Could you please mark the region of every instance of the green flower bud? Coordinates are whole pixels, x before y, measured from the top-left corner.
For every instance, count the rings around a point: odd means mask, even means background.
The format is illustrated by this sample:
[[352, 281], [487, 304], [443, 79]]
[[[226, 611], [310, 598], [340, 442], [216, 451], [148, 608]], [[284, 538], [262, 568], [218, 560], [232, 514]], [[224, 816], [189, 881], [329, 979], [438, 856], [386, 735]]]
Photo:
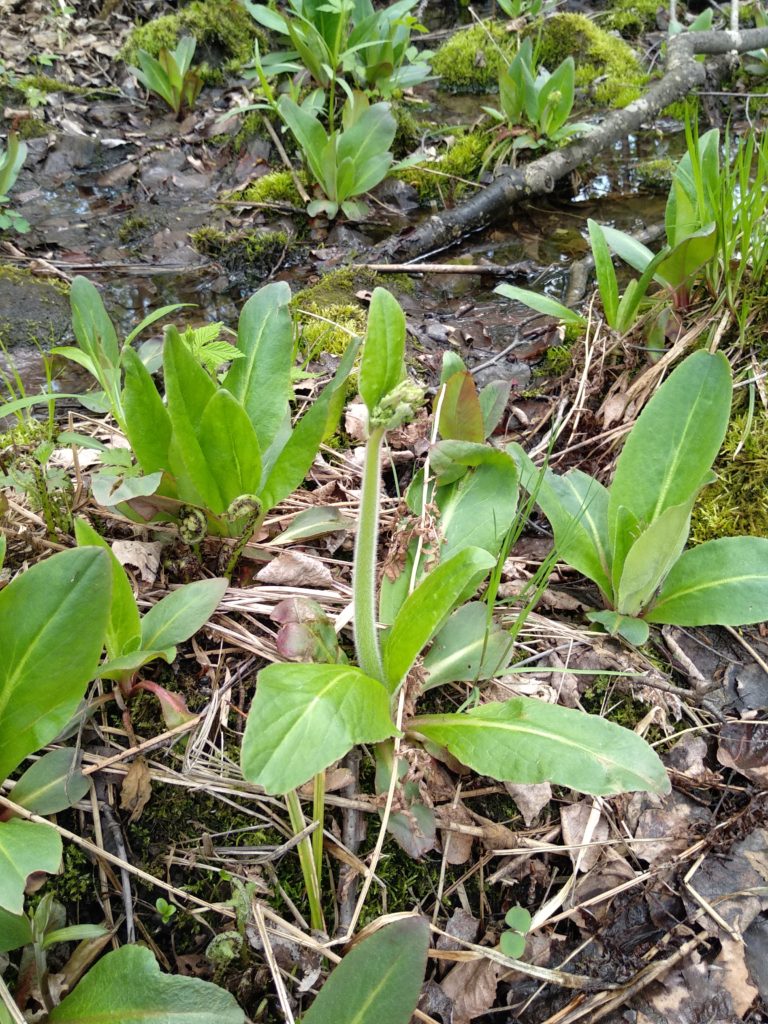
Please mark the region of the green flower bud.
[[424, 404], [425, 398], [423, 389], [414, 382], [408, 379], [403, 379], [392, 391], [388, 393], [374, 409], [370, 418], [370, 424], [371, 428], [383, 427], [387, 430], [395, 429], [412, 419], [418, 409]]

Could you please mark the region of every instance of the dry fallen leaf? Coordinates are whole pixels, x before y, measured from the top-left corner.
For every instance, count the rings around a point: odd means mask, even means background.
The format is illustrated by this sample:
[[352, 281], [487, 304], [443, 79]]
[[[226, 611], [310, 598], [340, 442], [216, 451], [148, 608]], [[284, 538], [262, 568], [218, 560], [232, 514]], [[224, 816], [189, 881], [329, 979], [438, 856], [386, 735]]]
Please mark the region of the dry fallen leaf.
[[129, 821], [132, 823], [138, 820], [151, 796], [151, 784], [149, 768], [143, 757], [137, 757], [130, 766], [124, 778], [121, 789], [121, 809], [130, 811]]
[[129, 565], [137, 569], [143, 581], [147, 583], [154, 583], [159, 569], [163, 545], [159, 542], [123, 541], [118, 540], [113, 542], [112, 549], [113, 553], [122, 566]]
[[494, 1006], [498, 981], [507, 969], [496, 961], [484, 960], [457, 963], [441, 982], [441, 989], [453, 1000], [453, 1024], [464, 1024], [485, 1013]]
[[282, 553], [265, 566], [255, 577], [259, 582], [285, 586], [332, 588], [334, 583], [330, 570], [320, 559], [296, 550]]
[[541, 811], [548, 805], [552, 798], [551, 785], [547, 782], [528, 784], [520, 784], [505, 782], [504, 787], [515, 803], [522, 816], [526, 826], [530, 827]]

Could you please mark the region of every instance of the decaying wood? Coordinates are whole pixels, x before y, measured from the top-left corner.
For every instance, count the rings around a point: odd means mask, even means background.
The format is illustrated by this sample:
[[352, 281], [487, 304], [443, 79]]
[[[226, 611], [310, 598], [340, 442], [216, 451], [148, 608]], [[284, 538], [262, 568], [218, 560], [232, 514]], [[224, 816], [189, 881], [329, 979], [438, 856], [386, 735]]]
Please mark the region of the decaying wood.
[[587, 135], [560, 149], [551, 152], [517, 169], [509, 169], [461, 205], [430, 218], [412, 233], [389, 239], [378, 248], [377, 255], [382, 261], [407, 261], [424, 254], [440, 251], [456, 243], [468, 234], [484, 228], [508, 212], [510, 206], [523, 199], [551, 192], [557, 181], [591, 160], [600, 152], [635, 131], [666, 107], [688, 95], [695, 87], [704, 85], [708, 72], [715, 77], [721, 77], [727, 64], [720, 62], [714, 69], [696, 60], [696, 55], [716, 56], [731, 53], [742, 53], [768, 46], [768, 28], [733, 31], [682, 32], [668, 41], [666, 69], [662, 78], [652, 84], [645, 95], [622, 109], [611, 112], [600, 125]]

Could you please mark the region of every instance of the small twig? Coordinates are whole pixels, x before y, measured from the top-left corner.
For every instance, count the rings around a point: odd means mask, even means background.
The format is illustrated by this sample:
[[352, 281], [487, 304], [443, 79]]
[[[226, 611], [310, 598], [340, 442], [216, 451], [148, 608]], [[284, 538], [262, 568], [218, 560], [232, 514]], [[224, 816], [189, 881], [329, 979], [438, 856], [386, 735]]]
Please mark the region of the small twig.
[[310, 202], [310, 198], [298, 176], [284, 148], [280, 139], [266, 115], [262, 115], [262, 120], [284, 164], [291, 175], [294, 184], [302, 200], [307, 204]]
[[530, 264], [523, 262], [508, 265], [484, 264], [478, 264], [420, 263], [410, 262], [387, 264], [381, 263], [361, 264], [357, 265], [360, 269], [380, 273], [399, 273], [414, 274], [419, 273], [442, 274], [462, 274], [489, 275], [502, 277], [523, 276], [527, 278], [530, 274], [531, 268]]

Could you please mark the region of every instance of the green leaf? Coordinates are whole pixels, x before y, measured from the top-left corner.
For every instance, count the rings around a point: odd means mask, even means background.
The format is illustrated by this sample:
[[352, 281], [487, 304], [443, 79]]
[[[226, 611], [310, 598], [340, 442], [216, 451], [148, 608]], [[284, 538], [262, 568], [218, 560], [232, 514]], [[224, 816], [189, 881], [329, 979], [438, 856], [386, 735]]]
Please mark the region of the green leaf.
[[194, 582], [180, 587], [155, 604], [141, 620], [141, 642], [143, 651], [161, 650], [185, 641], [206, 623], [219, 604], [229, 584], [227, 578], [213, 578]]
[[174, 303], [166, 305], [155, 310], [148, 314], [127, 336], [125, 340], [125, 346], [129, 346], [143, 331], [154, 323], [178, 309], [190, 307], [195, 304], [189, 303]]
[[300, 107], [283, 93], [278, 100], [278, 108], [280, 115], [296, 139], [314, 177], [323, 187], [330, 199], [329, 189], [325, 187], [326, 177], [323, 156], [329, 138], [318, 118]]
[[136, 646], [141, 634], [140, 615], [130, 582], [124, 569], [114, 554], [110, 545], [96, 530], [83, 520], [78, 518], [75, 522], [75, 537], [79, 547], [93, 546], [103, 548], [109, 553], [112, 576], [111, 599], [105, 641], [108, 658], [115, 658]]
[[413, 916], [386, 925], [353, 947], [331, 974], [307, 1013], [303, 1017], [303, 1024], [408, 1024], [417, 1005], [425, 972], [429, 942], [429, 928], [425, 919]]
[[6, 551], [6, 538], [3, 533], [0, 537], [0, 569], [2, 569], [4, 562]]
[[272, 546], [285, 545], [316, 538], [333, 532], [342, 531], [348, 532], [354, 528], [355, 520], [341, 512], [336, 506], [312, 506], [297, 514], [287, 528], [270, 541]]
[[73, 279], [70, 289], [70, 298], [73, 329], [80, 348], [90, 357], [94, 365], [102, 371], [97, 376], [102, 387], [109, 393], [109, 389], [102, 372], [107, 368], [119, 368], [120, 349], [115, 328], [105, 308], [99, 292], [87, 278], [78, 275]]
[[651, 598], [683, 551], [689, 533], [692, 499], [685, 504], [666, 508], [634, 542], [625, 557], [617, 594], [616, 610], [623, 615], [634, 616], [640, 613]]
[[617, 279], [608, 245], [600, 225], [591, 219], [587, 219], [588, 228], [598, 285], [607, 323], [616, 330], [617, 324], [617, 313], [619, 301], [619, 296]]
[[669, 253], [659, 263], [656, 270], [656, 276], [662, 279], [675, 289], [679, 288], [692, 278], [698, 271], [714, 257], [717, 249], [717, 229], [714, 223], [689, 234], [675, 245]]
[[383, 670], [390, 692], [395, 692], [420, 653], [444, 622], [457, 604], [473, 592], [495, 563], [495, 558], [486, 551], [479, 548], [468, 547], [440, 565], [428, 575], [405, 601], [398, 613], [392, 628], [383, 646]]
[[222, 384], [238, 401], [245, 410], [255, 430], [260, 451], [264, 453], [274, 439], [287, 413], [291, 396], [290, 376], [293, 359], [292, 329], [289, 308], [291, 297], [290, 287], [284, 282], [273, 282], [259, 289], [244, 305], [239, 319], [237, 347], [245, 357], [234, 361]]
[[343, 194], [340, 188], [337, 196], [341, 199], [351, 195], [358, 195], [368, 191], [384, 179], [393, 161], [392, 155], [389, 151], [397, 130], [397, 124], [388, 103], [378, 103], [369, 107], [353, 126], [341, 134], [338, 141], [337, 158], [340, 167], [347, 158], [351, 161], [353, 169], [352, 189]]
[[26, 755], [49, 743], [69, 721], [85, 692], [86, 685], [95, 675], [104, 640], [110, 603], [111, 569], [108, 556], [98, 548], [83, 548], [56, 554], [28, 570], [0, 592], [0, 650], [4, 653], [0, 662], [0, 779], [5, 779]]
[[[513, 459], [506, 453], [483, 446], [484, 451], [488, 456], [488, 461], [480, 463], [454, 483], [436, 490], [435, 500], [440, 510], [439, 529], [443, 540], [440, 552], [441, 560], [446, 560], [465, 548], [472, 546], [484, 549], [495, 557], [516, 516], [518, 500], [518, 471]], [[442, 442], [439, 447], [444, 454], [454, 447], [453, 442]], [[457, 458], [461, 461], [461, 455], [456, 451]]]
[[540, 313], [556, 318], [564, 323], [576, 326], [586, 326], [586, 321], [584, 317], [550, 297], [533, 291], [506, 284], [502, 284], [493, 289], [496, 293], [518, 302]]
[[526, 941], [524, 936], [515, 931], [503, 932], [500, 937], [500, 949], [503, 954], [513, 959], [519, 959], [523, 954], [525, 949]]
[[108, 928], [97, 925], [76, 925], [57, 929], [46, 934], [43, 940], [43, 948], [46, 949], [57, 943], [97, 939], [109, 934]]
[[420, 716], [409, 722], [408, 730], [446, 747], [455, 757], [478, 773], [503, 781], [522, 783], [552, 782], [586, 793], [599, 795], [639, 790], [663, 793], [669, 792], [670, 786], [663, 764], [650, 746], [636, 734], [600, 717], [530, 698], [518, 697], [502, 703], [488, 703], [464, 713]]
[[490, 678], [507, 667], [514, 653], [514, 647], [507, 632], [488, 620], [488, 607], [480, 602], [470, 602], [457, 609], [448, 619], [437, 635], [422, 665], [427, 675], [424, 690], [449, 682], [482, 680]]
[[302, 484], [324, 439], [335, 430], [343, 408], [346, 381], [353, 366], [359, 343], [354, 339], [347, 347], [333, 378], [324, 388], [295, 426], [269, 469], [260, 495], [265, 508], [273, 508]]
[[153, 954], [144, 947], [134, 945], [124, 947], [109, 953], [96, 963], [76, 987], [49, 1015], [50, 1024], [159, 1024], [244, 1024], [245, 1016], [232, 996], [222, 988], [197, 978], [162, 974]]
[[768, 620], [768, 539], [753, 537], [734, 537], [710, 541], [684, 552], [669, 573], [651, 610], [645, 617], [650, 622], [675, 624], [685, 626], [708, 625], [744, 625]]
[[483, 419], [484, 439], [490, 436], [501, 421], [508, 404], [511, 387], [511, 380], [498, 380], [489, 382], [480, 392], [479, 399]]
[[99, 678], [104, 679], [119, 680], [132, 673], [154, 660], [163, 660], [167, 663], [172, 663], [176, 655], [176, 647], [171, 647], [161, 650], [141, 649], [104, 662], [98, 669]]
[[247, 413], [229, 391], [220, 388], [214, 394], [204, 410], [199, 426], [198, 437], [201, 451], [226, 508], [236, 497], [257, 493], [261, 482], [261, 461], [259, 441]]
[[0, 822], [0, 908], [17, 915], [23, 911], [25, 882], [30, 874], [40, 871], [55, 873], [61, 864], [62, 846], [60, 837], [52, 826], [16, 819]]
[[53, 814], [68, 808], [82, 799], [89, 790], [89, 780], [80, 773], [81, 754], [77, 751], [67, 748], [60, 748], [46, 753], [28, 768], [14, 786], [11, 796], [14, 802], [39, 815]]
[[21, 947], [30, 944], [33, 940], [30, 922], [26, 914], [12, 914], [0, 907], [0, 953], [4, 953]]
[[621, 636], [634, 646], [641, 646], [648, 640], [649, 630], [647, 622], [642, 619], [626, 616], [612, 610], [603, 610], [587, 613], [587, 620], [602, 625], [611, 636]]
[[367, 329], [359, 373], [359, 390], [371, 416], [379, 404], [397, 385], [403, 379], [406, 329], [405, 315], [397, 300], [385, 288], [378, 287], [373, 290], [368, 317]]
[[531, 914], [521, 906], [514, 906], [505, 914], [505, 923], [509, 928], [521, 933], [525, 933], [530, 929], [532, 922]]
[[667, 508], [689, 502], [699, 489], [723, 442], [729, 419], [732, 389], [730, 364], [722, 353], [711, 355], [703, 350], [685, 358], [649, 401], [629, 435], [618, 460], [608, 500], [608, 533], [613, 552], [614, 579], [621, 571], [624, 562], [615, 553], [625, 545], [619, 521], [619, 509], [623, 506], [643, 530]]
[[552, 526], [558, 557], [595, 582], [608, 600], [612, 595], [607, 524], [608, 491], [596, 480], [577, 470], [572, 470], [560, 477], [549, 470], [539, 470], [519, 445], [513, 443], [508, 449], [519, 463], [521, 485], [533, 496]]
[[397, 734], [390, 715], [388, 693], [380, 683], [351, 666], [303, 664], [273, 664], [259, 672], [256, 693], [248, 718], [242, 744], [241, 765], [245, 778], [263, 787], [267, 793], [282, 794], [296, 788], [343, 756], [356, 744], [381, 741]]
[[222, 496], [216, 479], [202, 449], [198, 433], [206, 406], [216, 392], [216, 385], [194, 358], [185, 342], [174, 328], [168, 328], [164, 349], [164, 370], [167, 404], [172, 430], [172, 443], [169, 455], [169, 467], [177, 480], [179, 495], [184, 501], [205, 506], [219, 516], [225, 511], [229, 503]]
[[628, 234], [615, 228], [605, 225], [600, 225], [604, 237], [611, 249], [626, 263], [638, 272], [643, 273], [649, 264], [654, 258], [653, 252], [646, 246]]
[[452, 375], [446, 383], [440, 408], [439, 427], [440, 436], [444, 439], [453, 439], [470, 442], [481, 443], [485, 438], [483, 414], [474, 380], [469, 372], [465, 371]]
[[125, 348], [122, 359], [125, 373], [122, 397], [126, 434], [139, 464], [145, 474], [169, 470], [169, 451], [171, 440], [171, 422], [168, 411], [149, 372], [139, 356], [132, 348]]

